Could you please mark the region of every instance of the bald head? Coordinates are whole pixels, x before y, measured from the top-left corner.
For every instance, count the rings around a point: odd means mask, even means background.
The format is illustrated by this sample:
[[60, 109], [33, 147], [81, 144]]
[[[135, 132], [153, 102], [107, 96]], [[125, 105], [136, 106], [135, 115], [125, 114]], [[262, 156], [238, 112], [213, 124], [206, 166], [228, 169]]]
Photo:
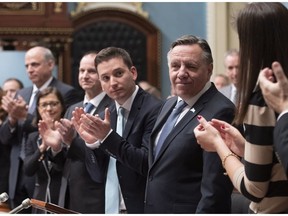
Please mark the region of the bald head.
[[52, 76], [52, 72], [54, 68], [55, 64], [55, 60], [51, 50], [50, 50], [44, 47], [38, 46], [30, 49], [26, 52], [25, 57], [25, 64], [26, 70], [30, 80], [39, 88]]

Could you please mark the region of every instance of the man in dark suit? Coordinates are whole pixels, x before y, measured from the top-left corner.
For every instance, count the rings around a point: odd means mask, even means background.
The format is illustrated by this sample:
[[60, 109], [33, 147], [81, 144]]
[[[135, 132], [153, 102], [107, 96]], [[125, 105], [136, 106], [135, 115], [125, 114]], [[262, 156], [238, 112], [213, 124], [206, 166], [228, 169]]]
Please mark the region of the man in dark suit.
[[288, 100], [287, 96], [288, 88], [288, 71], [284, 72], [282, 66], [277, 62], [273, 62], [271, 69], [266, 68], [262, 70], [259, 74], [259, 84], [261, 88], [262, 93], [266, 103], [271, 108], [277, 113], [279, 114], [276, 125], [274, 131], [274, 144], [276, 151], [278, 159], [282, 165], [286, 173], [287, 178], [288, 176], [288, 159], [287, 155], [288, 151]]
[[[97, 164], [101, 164], [101, 154], [99, 157], [95, 157], [93, 151], [86, 147], [84, 140], [77, 136], [70, 119], [72, 118], [72, 113], [76, 107], [84, 107], [85, 110], [89, 106], [88, 103], [93, 104], [92, 110], [87, 110], [88, 113], [94, 115], [102, 111], [113, 102], [102, 90], [98, 75], [95, 68], [94, 61], [97, 54], [96, 52], [89, 52], [84, 55], [80, 61], [78, 78], [79, 84], [85, 92], [84, 100], [69, 107], [64, 117], [57, 126], [58, 130], [62, 135], [62, 140], [69, 148], [64, 170], [64, 175], [62, 179], [59, 202], [59, 205], [80, 213], [94, 213], [105, 214], [105, 185], [104, 178], [93, 180], [90, 176], [87, 170], [90, 169], [89, 164], [86, 168], [85, 158], [93, 156], [93, 160], [97, 161]], [[94, 169], [100, 169], [98, 166]]]
[[[116, 102], [110, 108], [105, 110], [105, 119], [102, 120], [104, 113], [100, 114], [100, 117], [87, 114], [83, 116], [83, 110], [79, 109], [74, 112], [72, 120], [75, 127], [82, 138], [86, 141], [86, 145], [91, 148], [95, 148], [95, 154], [106, 153], [107, 155], [105, 171], [106, 175], [106, 192], [109, 189], [110, 181], [110, 171], [113, 170], [110, 165], [114, 163], [113, 161], [117, 158], [115, 173], [115, 178], [119, 180], [120, 190], [117, 186], [115, 196], [110, 199], [117, 199], [117, 195], [121, 192], [120, 200], [111, 206], [107, 199], [105, 213], [117, 213], [121, 212], [136, 213], [144, 213], [144, 204], [146, 177], [141, 170], [135, 169], [133, 166], [137, 166], [141, 163], [136, 155], [130, 154], [123, 144], [125, 143], [142, 157], [147, 158], [149, 137], [156, 119], [158, 111], [161, 105], [161, 101], [148, 93], [135, 84], [137, 77], [137, 71], [133, 64], [129, 54], [121, 48], [110, 47], [100, 51], [95, 59], [95, 64], [103, 89]], [[132, 166], [127, 164], [125, 160], [130, 160], [136, 162]], [[124, 128], [118, 125], [124, 116]], [[126, 112], [120, 114], [121, 109]], [[119, 156], [121, 151], [123, 157]], [[119, 128], [123, 128], [121, 133]], [[95, 174], [96, 169], [91, 175]], [[106, 193], [106, 197], [110, 195]], [[88, 157], [87, 160], [92, 160]]]
[[[11, 146], [7, 145], [4, 145], [0, 144], [0, 168], [1, 172], [0, 179], [0, 193], [4, 192], [8, 193], [9, 178], [10, 162], [10, 158]], [[23, 85], [21, 81], [15, 78], [9, 78], [3, 82], [2, 89], [3, 91], [0, 90], [1, 95], [1, 99], [4, 95], [9, 95], [12, 97], [14, 97], [16, 93], [19, 89], [23, 88]], [[1, 122], [0, 127], [1, 127], [6, 118], [8, 113], [1, 107], [0, 110], [1, 114], [0, 115], [0, 120]]]
[[[220, 160], [217, 154], [203, 151], [198, 145], [194, 135], [193, 130], [198, 124], [196, 116], [200, 114], [209, 119], [218, 118], [228, 122], [233, 120], [235, 107], [226, 97], [219, 93], [214, 84], [210, 82], [213, 68], [213, 60], [211, 51], [209, 45], [205, 40], [195, 36], [189, 35], [181, 37], [173, 42], [170, 50], [167, 54], [170, 80], [177, 97], [169, 98], [161, 109], [150, 137], [149, 166], [147, 181], [145, 207], [146, 213], [230, 213], [231, 201], [232, 184], [227, 176], [223, 175], [224, 171]], [[178, 105], [181, 101], [185, 102], [184, 108], [180, 109], [176, 122], [173, 128], [167, 133], [167, 126], [173, 109], [177, 109]], [[164, 133], [168, 134], [163, 138]]]
[[[52, 76], [52, 72], [55, 65], [55, 60], [51, 51], [47, 48], [38, 46], [27, 51], [25, 57], [25, 64], [28, 75], [34, 86], [23, 88], [17, 93], [16, 98], [13, 98], [5, 95], [2, 100], [3, 107], [8, 113], [8, 118], [4, 123], [0, 130], [1, 143], [12, 146], [10, 158], [11, 162], [9, 181], [9, 193], [11, 208], [14, 208], [22, 203], [22, 201], [28, 197], [32, 197], [34, 186], [34, 178], [25, 176], [23, 170], [24, 149], [25, 144], [28, 134], [36, 130], [31, 124], [35, 114], [36, 103], [32, 103], [36, 101], [38, 92], [49, 86], [56, 87], [63, 96], [66, 106], [73, 104], [80, 100], [78, 91], [72, 87], [56, 79]], [[30, 212], [30, 208], [23, 211]]]

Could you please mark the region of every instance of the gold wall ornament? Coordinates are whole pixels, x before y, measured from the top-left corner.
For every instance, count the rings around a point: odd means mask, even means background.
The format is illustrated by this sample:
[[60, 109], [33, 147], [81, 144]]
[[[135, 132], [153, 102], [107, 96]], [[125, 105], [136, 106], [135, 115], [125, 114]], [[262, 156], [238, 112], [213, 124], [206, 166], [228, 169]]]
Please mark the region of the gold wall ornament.
[[28, 27], [0, 27], [0, 34], [3, 35], [58, 35], [69, 36], [73, 32], [73, 28], [49, 28], [51, 27], [46, 28]]
[[1, 4], [3, 7], [4, 9], [5, 7], [9, 10], [18, 10], [22, 8], [26, 5], [30, 3], [24, 3], [26, 2], [22, 3], [21, 2], [17, 3], [9, 2], [7, 3], [1, 3]]
[[87, 12], [93, 10], [100, 10], [104, 8], [107, 9], [107, 8], [112, 9], [119, 10], [126, 10], [134, 13], [140, 15], [145, 18], [148, 18], [149, 16], [148, 12], [144, 11], [142, 7], [143, 3], [141, 2], [95, 2], [78, 2], [77, 5], [76, 10], [71, 12], [71, 16], [74, 17], [79, 15], [79, 14]]
[[0, 15], [43, 15], [44, 13], [44, 3], [34, 2], [1, 2], [0, 5]]
[[54, 6], [54, 12], [57, 13], [61, 13], [62, 11], [62, 7], [63, 3], [59, 2], [55, 2], [54, 4], [55, 8]]

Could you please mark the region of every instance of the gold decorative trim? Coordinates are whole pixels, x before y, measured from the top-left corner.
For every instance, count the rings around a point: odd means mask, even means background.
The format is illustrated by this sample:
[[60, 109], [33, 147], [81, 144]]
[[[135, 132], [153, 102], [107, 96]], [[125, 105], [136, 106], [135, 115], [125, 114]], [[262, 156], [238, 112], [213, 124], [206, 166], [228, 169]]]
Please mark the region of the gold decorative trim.
[[42, 15], [45, 13], [45, 9], [44, 4], [46, 3], [28, 2], [3, 2], [1, 3], [0, 4], [0, 15]]
[[62, 9], [63, 3], [59, 2], [55, 2], [54, 5], [54, 12], [57, 13], [61, 13], [62, 11]]
[[140, 15], [145, 18], [148, 18], [149, 16], [148, 12], [144, 11], [142, 7], [143, 3], [141, 2], [112, 2], [87, 2], [81, 2], [77, 4], [77, 6], [76, 10], [71, 12], [71, 16], [74, 17], [79, 15], [80, 14], [85, 13], [89, 11], [102, 10], [100, 9], [106, 8], [120, 10], [118, 9], [123, 10], [123, 9], [134, 13]]
[[40, 28], [14, 27], [0, 27], [0, 34], [14, 34], [18, 35], [33, 34], [40, 34], [38, 35], [47, 34], [53, 34], [68, 35], [72, 33], [73, 32], [73, 28]]

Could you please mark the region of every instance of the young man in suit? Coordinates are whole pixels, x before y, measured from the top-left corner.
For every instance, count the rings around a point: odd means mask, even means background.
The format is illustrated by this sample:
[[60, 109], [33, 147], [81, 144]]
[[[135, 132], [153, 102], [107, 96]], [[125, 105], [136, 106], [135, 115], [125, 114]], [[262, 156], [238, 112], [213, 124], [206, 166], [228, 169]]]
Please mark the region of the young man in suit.
[[[95, 64], [103, 90], [116, 101], [111, 107], [99, 116], [93, 116], [88, 114], [84, 114], [83, 110], [79, 109], [74, 112], [72, 120], [79, 134], [85, 141], [87, 146], [94, 148], [95, 154], [107, 153], [106, 164], [106, 204], [105, 213], [120, 213], [124, 212], [133, 213], [144, 213], [144, 204], [146, 177], [141, 169], [135, 169], [134, 166], [142, 166], [142, 161], [139, 161], [138, 155], [130, 154], [125, 146], [129, 145], [131, 149], [139, 154], [139, 158], [147, 158], [148, 153], [149, 137], [156, 119], [158, 111], [161, 105], [161, 101], [148, 93], [135, 84], [137, 77], [137, 70], [133, 64], [129, 54], [121, 48], [109, 47], [100, 51], [95, 59]], [[132, 166], [127, 163], [127, 159], [135, 162]], [[109, 198], [110, 193], [116, 194], [113, 197]], [[114, 203], [110, 203], [111, 200], [118, 200]], [[109, 191], [114, 186], [115, 190]], [[124, 113], [119, 111], [124, 109]], [[116, 182], [111, 181], [115, 178]]]
[[[94, 155], [91, 149], [87, 148], [83, 139], [76, 135], [76, 132], [71, 121], [72, 113], [76, 107], [84, 107], [85, 110], [89, 106], [88, 103], [93, 105], [91, 109], [86, 111], [92, 115], [102, 112], [105, 108], [110, 106], [113, 101], [102, 89], [96, 69], [94, 64], [94, 60], [97, 54], [96, 52], [89, 52], [84, 54], [80, 62], [79, 66], [78, 83], [85, 92], [84, 100], [69, 107], [63, 119], [56, 126], [62, 137], [62, 142], [68, 146], [68, 153], [64, 169], [64, 174], [62, 180], [61, 188], [60, 192], [59, 205], [80, 213], [94, 213], [105, 214], [105, 183], [102, 177], [96, 180], [91, 178], [87, 169], [91, 169], [88, 164], [85, 163], [85, 157], [93, 157], [93, 159], [97, 164], [101, 164], [101, 155], [96, 157]], [[100, 169], [98, 166], [94, 169]]]
[[[34, 186], [34, 177], [27, 177], [23, 171], [23, 160], [25, 157], [25, 143], [29, 134], [37, 129], [30, 124], [35, 116], [36, 100], [38, 92], [49, 86], [56, 87], [61, 93], [64, 99], [66, 107], [80, 100], [77, 90], [71, 86], [63, 83], [52, 76], [52, 72], [55, 65], [55, 60], [51, 50], [41, 46], [37, 46], [28, 50], [25, 55], [25, 66], [28, 75], [34, 86], [32, 86], [21, 89], [17, 94], [15, 98], [13, 98], [7, 95], [2, 98], [2, 106], [8, 113], [8, 117], [0, 129], [0, 137], [2, 144], [10, 145], [12, 146], [11, 153], [11, 160], [9, 180], [9, 193], [11, 208], [14, 208], [20, 205], [24, 199], [32, 197]], [[30, 208], [20, 212], [31, 212]]]

